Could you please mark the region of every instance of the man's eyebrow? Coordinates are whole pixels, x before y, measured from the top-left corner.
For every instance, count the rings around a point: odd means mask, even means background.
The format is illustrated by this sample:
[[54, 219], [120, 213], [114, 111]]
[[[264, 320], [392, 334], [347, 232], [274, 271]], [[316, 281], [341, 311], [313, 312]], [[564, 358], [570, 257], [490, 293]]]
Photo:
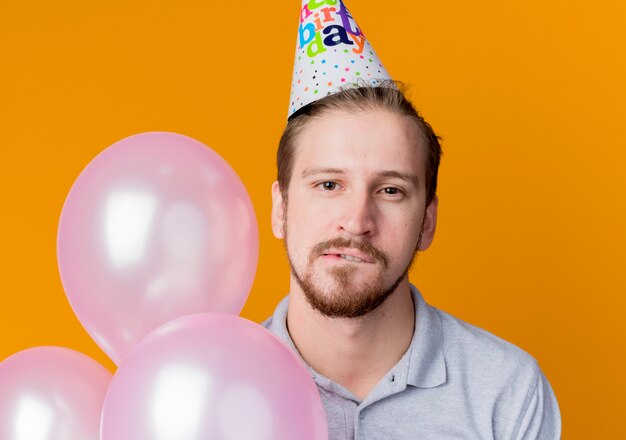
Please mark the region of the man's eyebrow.
[[335, 168], [317, 167], [315, 168], [305, 168], [302, 172], [302, 177], [305, 178], [313, 175], [320, 174], [340, 174], [345, 173], [344, 169]]
[[[419, 179], [416, 174], [407, 173], [403, 173], [398, 171], [390, 170], [382, 171], [377, 174], [381, 177], [390, 177], [397, 178], [413, 183], [417, 187], [419, 187]], [[323, 167], [315, 167], [313, 168], [305, 168], [302, 172], [302, 177], [305, 178], [318, 174], [346, 174], [346, 169]]]
[[419, 187], [419, 179], [417, 175], [408, 173], [402, 173], [397, 171], [389, 170], [390, 171], [385, 171], [378, 173], [382, 177], [392, 177], [401, 179], [413, 183], [417, 187]]

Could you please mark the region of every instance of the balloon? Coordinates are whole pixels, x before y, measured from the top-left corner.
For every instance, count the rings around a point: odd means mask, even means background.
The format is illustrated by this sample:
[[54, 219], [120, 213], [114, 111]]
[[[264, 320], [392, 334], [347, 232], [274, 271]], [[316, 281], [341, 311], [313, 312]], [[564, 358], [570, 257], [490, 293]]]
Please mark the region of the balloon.
[[202, 313], [179, 318], [163, 325], [145, 338], [124, 360], [115, 374], [105, 400], [102, 417], [101, 440], [133, 440], [140, 439], [165, 440], [327, 440], [328, 436], [325, 412], [316, 386], [301, 360], [275, 336], [258, 324], [233, 315], [210, 313]]
[[59, 347], [36, 347], [16, 353], [0, 363], [0, 439], [8, 440], [98, 440], [100, 432], [100, 420], [103, 403], [108, 386], [111, 380], [111, 373], [101, 365], [87, 356], [73, 350]]
[[201, 312], [219, 312], [239, 314], [249, 293], [255, 274], [258, 257], [258, 230], [253, 207], [244, 186], [236, 174], [220, 156], [199, 142], [188, 137], [172, 133], [152, 132], [128, 137], [107, 148], [88, 165], [75, 182], [66, 200], [60, 219], [57, 241], [57, 255], [62, 282], [73, 310], [92, 338], [117, 364], [143, 336], [160, 325], [180, 316]]

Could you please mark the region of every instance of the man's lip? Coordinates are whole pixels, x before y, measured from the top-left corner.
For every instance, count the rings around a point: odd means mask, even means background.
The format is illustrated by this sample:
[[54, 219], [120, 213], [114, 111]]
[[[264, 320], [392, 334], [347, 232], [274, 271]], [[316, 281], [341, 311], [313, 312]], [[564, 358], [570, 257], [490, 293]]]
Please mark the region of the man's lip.
[[361, 252], [355, 249], [336, 249], [334, 248], [323, 251], [322, 256], [331, 255], [342, 255], [340, 254], [346, 255], [357, 258], [361, 260], [366, 263], [373, 263], [376, 261], [369, 255]]

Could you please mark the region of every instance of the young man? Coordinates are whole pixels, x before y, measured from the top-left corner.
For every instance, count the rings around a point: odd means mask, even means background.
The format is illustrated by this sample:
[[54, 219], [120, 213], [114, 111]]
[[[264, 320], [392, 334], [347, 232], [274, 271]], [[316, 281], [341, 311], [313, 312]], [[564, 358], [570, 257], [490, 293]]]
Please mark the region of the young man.
[[437, 136], [398, 89], [384, 85], [350, 88], [312, 102], [291, 117], [280, 142], [278, 154], [278, 181], [273, 184], [272, 226], [276, 237], [284, 239], [291, 270], [290, 293], [278, 306], [273, 316], [263, 324], [301, 356], [316, 382], [327, 414], [331, 439], [560, 439], [560, 420], [557, 402], [547, 381], [532, 357], [510, 344], [428, 305], [406, 276], [417, 252], [428, 249], [434, 237], [437, 215], [436, 186], [440, 152]]
[[284, 240], [291, 268], [290, 293], [277, 307], [273, 316], [263, 324], [303, 358], [317, 384], [328, 417], [330, 440], [499, 439], [559, 439], [561, 426], [558, 405], [550, 386], [533, 358], [515, 346], [428, 305], [407, 277], [416, 252], [428, 249], [434, 237], [437, 218], [437, 174], [441, 150], [437, 136], [392, 81], [367, 39], [341, 0], [302, 0], [288, 122], [278, 149], [278, 180], [272, 186], [273, 205], [272, 222], [274, 235]]

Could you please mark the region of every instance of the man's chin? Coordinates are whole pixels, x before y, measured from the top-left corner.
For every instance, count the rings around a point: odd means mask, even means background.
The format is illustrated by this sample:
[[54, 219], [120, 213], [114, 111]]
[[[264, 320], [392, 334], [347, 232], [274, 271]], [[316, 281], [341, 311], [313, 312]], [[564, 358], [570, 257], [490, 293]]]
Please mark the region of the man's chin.
[[386, 298], [368, 298], [365, 300], [362, 298], [352, 298], [352, 300], [343, 301], [339, 301], [334, 298], [321, 298], [315, 295], [311, 295], [304, 291], [308, 302], [314, 310], [316, 310], [324, 316], [331, 318], [358, 318], [364, 316], [373, 311], [381, 305]]
[[379, 285], [378, 287], [372, 288], [372, 284], [362, 283], [364, 282], [344, 284], [340, 282], [322, 289], [321, 286], [313, 284], [308, 280], [300, 285], [307, 301], [311, 307], [319, 312], [324, 316], [334, 318], [357, 318], [366, 315], [382, 305], [392, 292]]

